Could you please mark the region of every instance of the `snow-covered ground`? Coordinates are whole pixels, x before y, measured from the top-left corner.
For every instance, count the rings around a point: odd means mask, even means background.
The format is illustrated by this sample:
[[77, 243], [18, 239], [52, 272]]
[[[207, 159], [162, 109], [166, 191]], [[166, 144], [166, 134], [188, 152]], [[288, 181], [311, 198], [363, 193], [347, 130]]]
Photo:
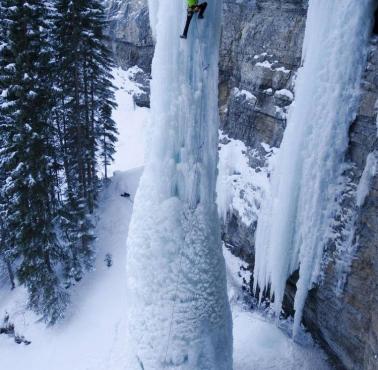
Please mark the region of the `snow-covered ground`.
[[243, 263], [240, 259], [235, 257], [224, 247], [224, 255], [226, 260], [228, 280], [228, 291], [233, 317], [234, 353], [234, 370], [324, 370], [332, 368], [326, 362], [326, 358], [324, 354], [314, 343], [309, 333], [302, 332], [300, 341], [301, 345], [295, 342], [288, 336], [292, 326], [292, 321], [282, 321], [277, 328], [275, 320], [268, 315], [261, 312], [248, 310], [248, 307], [244, 307], [242, 285], [244, 277], [247, 281], [250, 275], [246, 269], [247, 265]]
[[[125, 326], [124, 315], [126, 310], [125, 287], [126, 238], [133, 205], [132, 200], [121, 198], [120, 194], [126, 190], [134, 196], [142, 170], [138, 168], [123, 172], [116, 172], [109, 187], [104, 190], [99, 210], [100, 218], [97, 229], [97, 241], [98, 255], [95, 271], [89, 274], [72, 291], [72, 305], [65, 321], [54, 327], [46, 328], [44, 324], [38, 322], [38, 317], [25, 309], [26, 293], [21, 287], [12, 292], [0, 287], [0, 322], [7, 311], [18, 332], [32, 342], [29, 346], [16, 344], [13, 339], [5, 335], [0, 335], [0, 370], [141, 370], [132, 368], [125, 362]], [[224, 251], [227, 266], [229, 295], [233, 313], [234, 329], [234, 370], [318, 370], [327, 369], [323, 353], [308, 340], [302, 345], [295, 343], [286, 333], [286, 329], [279, 329], [272, 320], [259, 313], [245, 310], [241, 302], [241, 283], [239, 275], [241, 262], [227, 251]], [[124, 147], [122, 156], [117, 157], [113, 170], [132, 168], [132, 161], [125, 165], [127, 158], [131, 156], [135, 164], [139, 166], [143, 161], [142, 151], [137, 148], [143, 141], [143, 127], [148, 115], [148, 110], [138, 108], [134, 108], [131, 96], [122, 90], [117, 96], [119, 107], [116, 117], [121, 133], [128, 132], [129, 136], [121, 137]], [[124, 81], [127, 85], [127, 73], [118, 70], [118, 81]], [[111, 255], [112, 266], [108, 268], [105, 259], [107, 254]], [[154, 267], [146, 266], [145, 273]], [[235, 158], [242, 164], [243, 158]], [[232, 155], [237, 156], [237, 150]]]
[[[48, 328], [42, 323], [38, 323], [38, 318], [25, 309], [26, 295], [24, 289], [18, 288], [0, 302], [0, 318], [6, 310], [10, 315], [10, 319], [15, 325], [16, 332], [23, 335], [33, 343], [27, 346], [16, 344], [12, 338], [0, 334], [0, 368], [6, 370], [110, 370], [127, 369], [121, 361], [118, 367], [108, 365], [111, 361], [115, 342], [122, 337], [121, 327], [126, 305], [124, 290], [125, 243], [132, 206], [131, 201], [120, 197], [121, 192], [127, 190], [134, 194], [137, 186], [141, 170], [137, 169], [124, 173], [117, 173], [108, 189], [104, 191], [99, 212], [101, 219], [97, 228], [97, 241], [98, 253], [95, 271], [87, 275], [81, 283], [73, 289], [72, 300], [73, 304], [65, 321], [54, 327]], [[109, 253], [112, 257], [113, 265], [108, 268], [104, 257]]]
[[109, 168], [110, 177], [114, 170], [124, 171], [138, 167], [143, 166], [144, 162], [144, 132], [149, 116], [149, 109], [136, 106], [132, 98], [132, 94], [140, 92], [140, 90], [135, 82], [129, 79], [138, 68], [137, 66], [125, 71], [120, 68], [115, 69], [113, 73], [114, 77], [114, 84], [119, 88], [116, 92], [116, 99], [118, 103], [118, 107], [112, 116], [118, 125], [119, 136], [116, 146], [116, 153], [114, 157], [114, 162]]

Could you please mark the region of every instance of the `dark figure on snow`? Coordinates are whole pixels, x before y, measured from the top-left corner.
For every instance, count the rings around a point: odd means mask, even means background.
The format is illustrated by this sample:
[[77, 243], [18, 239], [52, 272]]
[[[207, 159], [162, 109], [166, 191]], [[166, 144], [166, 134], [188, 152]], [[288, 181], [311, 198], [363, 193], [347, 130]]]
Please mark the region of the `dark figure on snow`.
[[126, 198], [130, 198], [131, 196], [132, 195], [126, 192], [125, 191], [122, 195], [121, 193], [121, 197]]
[[193, 17], [194, 13], [199, 13], [198, 17], [199, 19], [203, 19], [204, 18], [204, 14], [207, 7], [207, 2], [201, 3], [199, 5], [198, 0], [187, 0], [188, 7], [187, 14], [187, 18], [186, 23], [183, 34], [179, 37], [186, 39], [191, 21]]

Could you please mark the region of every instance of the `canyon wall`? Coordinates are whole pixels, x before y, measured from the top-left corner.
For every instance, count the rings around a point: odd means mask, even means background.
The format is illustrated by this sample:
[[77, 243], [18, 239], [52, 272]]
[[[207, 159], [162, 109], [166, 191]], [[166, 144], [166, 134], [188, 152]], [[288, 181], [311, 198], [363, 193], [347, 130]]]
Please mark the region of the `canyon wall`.
[[[336, 236], [326, 247], [322, 280], [310, 293], [306, 304], [303, 321], [306, 326], [330, 354], [334, 361], [335, 368], [362, 369], [372, 370], [378, 368], [378, 185], [377, 167], [378, 147], [377, 135], [378, 87], [378, 36], [372, 35], [368, 58], [361, 88], [361, 101], [357, 117], [351, 124], [349, 146], [346, 159], [347, 167], [345, 175], [347, 185], [339, 196], [340, 210], [335, 216], [334, 230]], [[220, 61], [219, 102], [222, 132], [230, 138], [243, 141], [248, 149], [251, 167], [258, 169], [264, 166], [267, 148], [279, 147], [285, 129], [288, 110], [295, 99], [294, 88], [296, 73], [301, 64], [302, 46], [307, 14], [307, 0], [224, 0]], [[125, 69], [137, 64], [144, 71], [143, 83], [147, 86], [153, 52], [153, 43], [148, 22], [147, 1], [113, 0], [108, 2], [110, 26], [108, 36], [118, 64]], [[256, 229], [256, 221], [247, 226], [236, 209], [228, 213], [223, 229], [223, 238], [228, 247], [237, 255], [249, 263], [252, 271], [254, 262], [254, 233]], [[285, 306], [287, 313], [291, 313], [297, 275], [293, 274], [287, 284]], [[350, 244], [346, 235], [353, 236]]]

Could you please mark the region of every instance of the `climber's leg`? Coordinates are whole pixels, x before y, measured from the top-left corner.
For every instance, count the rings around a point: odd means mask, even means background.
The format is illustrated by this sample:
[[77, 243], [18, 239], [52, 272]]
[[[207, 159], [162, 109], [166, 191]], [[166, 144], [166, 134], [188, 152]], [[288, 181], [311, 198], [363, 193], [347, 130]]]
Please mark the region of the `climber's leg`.
[[190, 7], [188, 10], [186, 23], [185, 26], [183, 33], [180, 37], [186, 39], [187, 37], [188, 32], [190, 24], [194, 14], [194, 12]]
[[206, 10], [208, 4], [209, 3], [205, 2], [198, 5], [199, 10], [200, 8], [198, 18], [201, 19], [205, 18], [204, 17], [204, 14]]

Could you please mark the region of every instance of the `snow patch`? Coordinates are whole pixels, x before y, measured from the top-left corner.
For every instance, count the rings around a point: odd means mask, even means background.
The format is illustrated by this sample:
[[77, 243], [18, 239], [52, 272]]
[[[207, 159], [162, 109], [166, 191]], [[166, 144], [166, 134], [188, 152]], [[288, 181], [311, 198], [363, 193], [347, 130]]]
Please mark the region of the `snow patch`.
[[110, 165], [109, 170], [110, 175], [116, 171], [124, 171], [143, 166], [144, 162], [145, 134], [144, 135], [145, 128], [148, 123], [150, 116], [150, 110], [146, 108], [141, 108], [135, 105], [133, 99], [133, 94], [141, 92], [138, 84], [132, 81], [132, 77], [140, 70], [139, 67], [135, 66], [126, 71], [120, 68], [113, 69], [114, 84], [117, 88], [115, 95], [118, 106], [113, 112], [113, 118], [117, 124], [117, 128], [119, 132], [118, 142], [116, 144], [115, 161]]
[[239, 88], [234, 88], [233, 91], [234, 96], [239, 97], [243, 97], [247, 100], [251, 100], [256, 101], [257, 99], [252, 93], [248, 91], [243, 89], [244, 90], [237, 89]]
[[279, 98], [286, 98], [291, 101], [295, 100], [294, 99], [294, 96], [292, 92], [286, 89], [283, 89], [276, 91], [275, 94], [273, 94]]
[[[242, 141], [231, 139], [226, 136], [221, 134], [221, 142], [220, 146], [218, 170], [219, 172], [217, 184], [217, 197], [218, 211], [221, 218], [226, 222], [228, 214], [236, 211], [239, 215], [243, 223], [248, 226], [257, 221], [257, 217], [264, 191], [268, 188], [269, 184], [268, 175], [270, 171], [269, 164], [266, 167], [255, 169], [250, 166], [247, 154], [247, 148]], [[271, 153], [272, 149], [266, 145], [266, 152]], [[269, 153], [267, 160], [272, 156]]]

